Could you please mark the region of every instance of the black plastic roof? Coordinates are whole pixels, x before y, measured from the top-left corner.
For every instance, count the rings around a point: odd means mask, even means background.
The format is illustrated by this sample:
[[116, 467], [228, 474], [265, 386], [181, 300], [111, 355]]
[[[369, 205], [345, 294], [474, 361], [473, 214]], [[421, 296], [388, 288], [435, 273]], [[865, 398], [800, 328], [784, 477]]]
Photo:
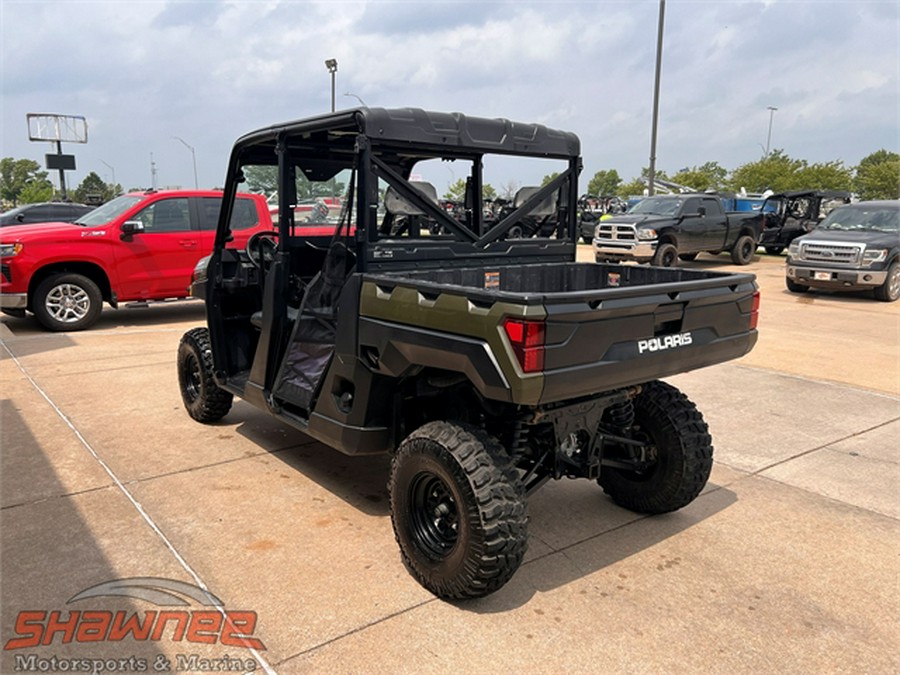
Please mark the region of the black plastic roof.
[[362, 108], [350, 109], [266, 127], [242, 136], [237, 142], [238, 147], [273, 140], [277, 134], [284, 132], [289, 136], [322, 132], [362, 134], [369, 138], [374, 145], [407, 146], [419, 148], [470, 150], [487, 153], [516, 154], [562, 158], [577, 157], [580, 153], [580, 141], [574, 133], [552, 129], [540, 124], [521, 123], [502, 118], [493, 119], [469, 116], [461, 113], [443, 113], [414, 108]]

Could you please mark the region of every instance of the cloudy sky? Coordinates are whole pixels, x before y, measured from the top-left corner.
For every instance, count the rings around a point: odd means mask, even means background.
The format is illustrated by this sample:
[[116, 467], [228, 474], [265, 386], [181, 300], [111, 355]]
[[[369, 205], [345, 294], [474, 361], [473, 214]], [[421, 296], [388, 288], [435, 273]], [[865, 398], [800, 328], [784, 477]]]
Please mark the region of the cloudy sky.
[[[0, 0], [1, 157], [43, 159], [55, 147], [27, 139], [26, 113], [56, 113], [85, 116], [90, 131], [87, 145], [64, 144], [63, 151], [76, 154], [77, 170], [66, 175], [73, 188], [91, 171], [126, 188], [151, 186], [151, 156], [158, 186], [194, 186], [191, 153], [175, 136], [194, 148], [200, 187], [221, 186], [230, 145], [241, 134], [263, 126], [327, 111], [331, 105], [331, 80], [323, 61], [337, 59], [337, 108], [357, 106], [414, 107], [533, 122], [576, 132], [581, 138], [585, 164], [581, 188], [598, 169], [615, 169], [628, 181], [648, 166], [659, 0], [543, 2], [511, 1], [269, 0]], [[897, 0], [670, 0], [666, 3], [657, 168], [669, 172], [715, 160], [730, 170], [763, 156], [773, 105], [771, 148], [810, 162], [841, 160], [849, 167], [877, 149], [900, 151], [900, 4]]]

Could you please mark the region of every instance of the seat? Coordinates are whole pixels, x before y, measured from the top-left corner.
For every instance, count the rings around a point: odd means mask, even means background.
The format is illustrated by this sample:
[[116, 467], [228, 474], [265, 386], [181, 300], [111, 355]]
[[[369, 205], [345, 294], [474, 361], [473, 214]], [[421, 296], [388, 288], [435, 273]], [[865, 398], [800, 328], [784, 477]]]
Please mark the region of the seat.
[[309, 410], [334, 349], [339, 298], [347, 277], [355, 267], [354, 257], [343, 241], [336, 241], [330, 246], [322, 269], [311, 281], [302, 300], [285, 355], [274, 384], [274, 394], [276, 398]]
[[[396, 216], [416, 216], [425, 215], [423, 210], [408, 201], [399, 195], [393, 186], [390, 186], [385, 195], [385, 209], [390, 213]], [[435, 204], [439, 203], [436, 189], [432, 183], [421, 181], [409, 181], [410, 185], [424, 196], [428, 200]]]
[[[557, 193], [555, 192], [547, 197], [527, 214], [536, 217], [544, 217], [552, 215], [556, 212], [557, 202]], [[518, 208], [522, 206], [542, 188], [535, 186], [526, 186], [519, 189], [514, 196], [513, 207]]]

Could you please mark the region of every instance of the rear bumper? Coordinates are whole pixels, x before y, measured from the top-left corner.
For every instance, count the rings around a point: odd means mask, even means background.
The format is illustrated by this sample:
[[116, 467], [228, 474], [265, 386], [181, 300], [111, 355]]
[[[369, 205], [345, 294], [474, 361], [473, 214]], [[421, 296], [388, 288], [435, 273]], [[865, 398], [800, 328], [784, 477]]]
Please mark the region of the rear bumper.
[[882, 286], [887, 278], [887, 270], [870, 270], [850, 269], [821, 266], [810, 266], [788, 263], [786, 269], [787, 278], [798, 283], [826, 288], [831, 287], [854, 288], [869, 288]]

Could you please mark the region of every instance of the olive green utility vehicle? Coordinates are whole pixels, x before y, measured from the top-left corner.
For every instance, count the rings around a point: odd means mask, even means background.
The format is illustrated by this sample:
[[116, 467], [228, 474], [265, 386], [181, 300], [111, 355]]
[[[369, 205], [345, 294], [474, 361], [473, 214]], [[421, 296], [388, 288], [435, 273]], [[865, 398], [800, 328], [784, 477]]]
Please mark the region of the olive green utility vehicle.
[[[405, 566], [424, 587], [445, 599], [481, 597], [503, 587], [521, 563], [527, 546], [526, 496], [549, 479], [584, 478], [597, 482], [616, 504], [643, 513], [664, 513], [685, 506], [701, 493], [712, 467], [712, 443], [703, 417], [685, 395], [659, 378], [743, 356], [757, 340], [758, 293], [753, 275], [670, 268], [576, 262], [580, 144], [577, 136], [540, 125], [408, 109], [360, 108], [268, 127], [240, 137], [231, 153], [214, 250], [195, 270], [192, 293], [205, 299], [208, 326], [186, 332], [178, 349], [178, 375], [183, 402], [192, 418], [207, 423], [224, 418], [236, 396], [346, 454], [392, 453], [389, 488], [393, 526]], [[277, 231], [256, 234], [243, 250], [229, 248], [231, 212], [238, 191], [277, 191]], [[496, 191], [503, 184], [512, 208], [488, 220], [482, 203]], [[463, 208], [444, 209], [433, 183], [458, 185]], [[310, 211], [307, 205], [318, 197], [331, 206]]]

